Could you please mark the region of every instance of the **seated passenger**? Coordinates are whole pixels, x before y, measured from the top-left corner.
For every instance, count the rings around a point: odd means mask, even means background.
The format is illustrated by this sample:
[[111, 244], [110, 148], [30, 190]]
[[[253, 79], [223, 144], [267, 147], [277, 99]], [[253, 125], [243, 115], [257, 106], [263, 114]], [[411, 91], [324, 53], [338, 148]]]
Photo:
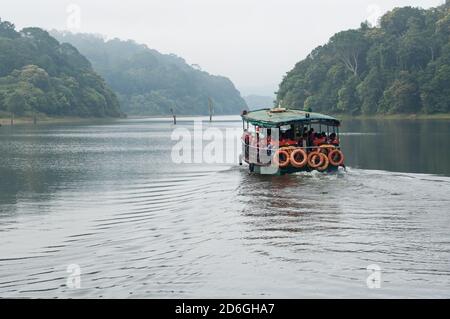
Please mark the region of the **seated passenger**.
[[280, 143], [279, 145], [280, 147], [293, 146], [297, 145], [297, 143], [294, 139], [293, 137], [293, 133], [290, 129], [289, 131], [282, 133], [280, 137]]
[[308, 137], [307, 131], [306, 133], [302, 133], [304, 134], [299, 138], [298, 145], [300, 147], [307, 147], [307, 143]]
[[321, 132], [323, 133], [319, 134], [319, 145], [322, 145], [327, 143], [327, 137], [325, 132]]
[[288, 138], [281, 138], [279, 144], [280, 147], [293, 146], [297, 145], [297, 142], [295, 140]]
[[314, 143], [313, 144], [315, 135], [314, 130], [314, 128], [310, 128], [310, 129], [307, 134], [307, 147], [312, 147]]
[[337, 133], [333, 133], [329, 135], [328, 143], [335, 146], [339, 146], [339, 140], [336, 134]]
[[322, 141], [321, 134], [317, 133], [314, 134], [313, 142], [313, 146], [319, 146]]

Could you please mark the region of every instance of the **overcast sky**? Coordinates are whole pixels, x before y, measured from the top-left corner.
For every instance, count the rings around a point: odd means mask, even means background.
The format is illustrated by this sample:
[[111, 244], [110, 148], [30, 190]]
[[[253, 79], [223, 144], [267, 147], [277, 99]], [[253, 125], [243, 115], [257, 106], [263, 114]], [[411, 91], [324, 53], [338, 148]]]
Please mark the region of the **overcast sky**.
[[375, 21], [378, 16], [394, 7], [410, 5], [426, 8], [444, 3], [444, 0], [300, 0], [127, 0], [0, 0], [0, 18], [14, 22], [18, 28], [30, 26], [61, 30], [70, 28], [78, 32], [90, 32], [123, 39], [132, 39], [164, 53], [174, 53], [182, 57], [190, 64], [197, 64], [210, 73], [223, 75], [230, 78], [243, 95], [254, 94], [269, 95], [276, 91], [283, 75], [317, 46], [327, 42], [330, 36], [339, 31], [358, 27], [363, 20]]

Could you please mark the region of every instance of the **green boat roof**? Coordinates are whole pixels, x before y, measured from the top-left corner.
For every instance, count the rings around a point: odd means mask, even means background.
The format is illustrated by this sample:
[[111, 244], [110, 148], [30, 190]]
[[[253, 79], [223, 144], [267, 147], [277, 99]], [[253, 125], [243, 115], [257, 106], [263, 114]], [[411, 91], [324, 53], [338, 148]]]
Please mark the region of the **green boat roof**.
[[273, 109], [260, 109], [243, 113], [241, 116], [243, 120], [260, 127], [277, 127], [294, 123], [313, 124], [321, 124], [333, 126], [340, 126], [340, 121], [333, 117], [323, 114], [292, 109], [285, 109], [276, 111]]

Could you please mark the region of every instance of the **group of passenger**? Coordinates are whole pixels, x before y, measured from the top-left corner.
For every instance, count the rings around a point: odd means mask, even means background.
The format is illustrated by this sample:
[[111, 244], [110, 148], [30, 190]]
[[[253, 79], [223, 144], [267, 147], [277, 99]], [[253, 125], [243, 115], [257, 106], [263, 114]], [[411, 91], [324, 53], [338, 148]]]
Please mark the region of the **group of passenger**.
[[305, 127], [302, 135], [297, 141], [292, 137], [293, 133], [291, 132], [282, 133], [280, 139], [280, 146], [289, 146], [310, 147], [314, 147], [324, 145], [330, 145], [339, 146], [339, 140], [337, 136], [334, 132], [328, 135], [324, 132], [319, 133], [314, 131], [314, 127], [309, 129]]
[[[294, 131], [292, 129], [284, 132], [280, 132], [279, 147], [286, 147], [290, 146], [305, 147], [309, 148], [316, 147], [323, 145], [330, 145], [339, 146], [339, 140], [335, 132], [333, 132], [328, 135], [324, 132], [315, 132], [314, 128], [309, 128], [305, 127], [300, 138], [296, 139], [294, 135]], [[254, 146], [255, 147], [258, 142], [254, 135], [246, 130], [244, 130], [243, 140], [245, 144]], [[269, 130], [266, 138], [259, 140], [259, 147], [267, 146], [271, 149], [272, 138]]]

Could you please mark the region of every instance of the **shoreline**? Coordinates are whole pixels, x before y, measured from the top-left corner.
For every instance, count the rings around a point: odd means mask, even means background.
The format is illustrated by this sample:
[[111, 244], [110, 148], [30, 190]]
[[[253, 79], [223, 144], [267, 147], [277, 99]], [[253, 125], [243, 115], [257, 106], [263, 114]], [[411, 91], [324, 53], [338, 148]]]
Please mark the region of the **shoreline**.
[[[450, 113], [430, 114], [394, 114], [384, 115], [380, 114], [372, 115], [359, 115], [337, 114], [330, 113], [329, 115], [337, 118], [343, 120], [353, 120], [351, 119], [360, 120], [450, 120]], [[172, 119], [172, 115], [128, 115], [126, 119], [136, 119], [157, 118]], [[177, 115], [177, 118], [207, 117], [209, 117], [209, 113], [205, 115]], [[221, 115], [213, 115], [213, 122], [215, 117], [228, 116], [240, 116], [240, 114], [225, 114]]]
[[450, 113], [443, 113], [439, 114], [390, 114], [384, 115], [380, 114], [372, 115], [353, 115], [355, 116], [344, 114], [332, 114], [330, 115], [337, 118], [340, 120], [450, 120]]
[[[329, 114], [332, 116], [340, 120], [450, 120], [450, 113], [445, 113], [443, 114], [405, 114], [375, 115], [357, 115], [355, 116], [343, 114]], [[99, 118], [91, 117], [87, 118], [79, 117], [69, 117], [65, 116], [61, 117], [52, 117], [47, 116], [43, 117], [38, 117], [36, 125], [45, 124], [61, 124], [97, 122], [108, 122], [116, 120], [122, 120], [125, 118]], [[33, 117], [18, 117], [14, 119], [14, 125], [34, 125], [33, 121]], [[136, 115], [132, 115], [127, 117], [129, 119], [163, 118], [171, 119], [172, 115], [148, 115], [142, 116]], [[10, 117], [0, 117], [0, 126], [10, 126]], [[204, 117], [210, 115], [180, 115], [180, 117]], [[239, 114], [235, 115], [239, 117]]]
[[[90, 118], [76, 117], [69, 117], [65, 116], [61, 117], [49, 117], [38, 117], [36, 125], [45, 124], [61, 124], [68, 123], [66, 124], [75, 123], [102, 122], [108, 122], [114, 120], [121, 118], [96, 118], [88, 117]], [[34, 125], [33, 117], [15, 117], [13, 126], [20, 125]], [[0, 126], [6, 126], [11, 127], [11, 121], [10, 117], [0, 117]]]

